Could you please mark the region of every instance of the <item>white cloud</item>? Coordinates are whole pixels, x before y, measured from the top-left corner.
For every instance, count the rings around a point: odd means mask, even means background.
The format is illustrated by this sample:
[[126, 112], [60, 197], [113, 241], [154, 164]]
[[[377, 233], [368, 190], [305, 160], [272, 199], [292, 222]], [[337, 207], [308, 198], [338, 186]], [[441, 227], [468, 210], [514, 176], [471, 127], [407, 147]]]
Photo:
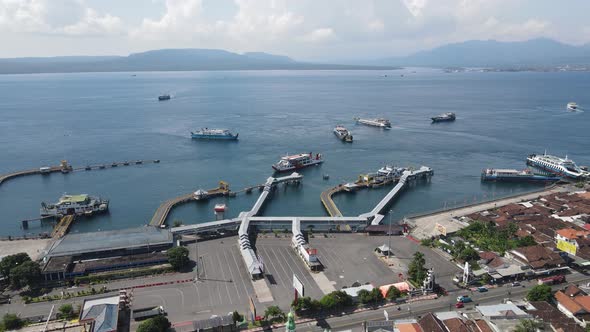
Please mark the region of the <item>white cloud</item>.
[[319, 42], [323, 42], [334, 38], [335, 36], [334, 32], [332, 28], [320, 28], [314, 30], [308, 34], [304, 35], [302, 38], [302, 40], [315, 43]]
[[123, 32], [123, 23], [120, 18], [109, 14], [100, 14], [95, 10], [86, 6], [84, 0], [0, 0], [0, 31], [52, 34], [79, 35], [92, 35], [115, 34]]
[[423, 9], [427, 6], [427, 0], [403, 0], [403, 2], [409, 11], [414, 17], [421, 16], [422, 14]]

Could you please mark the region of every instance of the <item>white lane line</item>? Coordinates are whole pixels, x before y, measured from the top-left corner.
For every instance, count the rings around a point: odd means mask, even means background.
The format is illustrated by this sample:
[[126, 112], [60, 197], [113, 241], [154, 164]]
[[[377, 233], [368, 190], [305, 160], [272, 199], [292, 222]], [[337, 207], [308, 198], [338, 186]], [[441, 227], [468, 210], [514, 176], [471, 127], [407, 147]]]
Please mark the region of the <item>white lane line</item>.
[[236, 294], [237, 294], [238, 298], [241, 298], [241, 295], [238, 289], [237, 285], [237, 281], [234, 276], [232, 271], [232, 267], [227, 257], [226, 248], [223, 249], [223, 254], [229, 270], [231, 277], [233, 286], [234, 286]]
[[233, 305], [232, 297], [229, 291], [229, 287], [228, 286], [229, 280], [226, 279], [225, 273], [223, 267], [225, 265], [227, 268], [226, 264], [224, 264], [223, 265], [221, 258], [220, 253], [218, 250], [217, 254], [220, 265], [220, 269], [221, 269], [223, 283], [225, 284], [226, 291], [229, 299], [231, 304]]
[[260, 246], [259, 249], [262, 251], [264, 251], [265, 255], [268, 259], [264, 259], [265, 263], [269, 263], [272, 268], [273, 272], [272, 274], [275, 280], [279, 285], [283, 286], [282, 280], [278, 277], [278, 271], [275, 266], [272, 259], [270, 259], [270, 255], [269, 254], [264, 246]]

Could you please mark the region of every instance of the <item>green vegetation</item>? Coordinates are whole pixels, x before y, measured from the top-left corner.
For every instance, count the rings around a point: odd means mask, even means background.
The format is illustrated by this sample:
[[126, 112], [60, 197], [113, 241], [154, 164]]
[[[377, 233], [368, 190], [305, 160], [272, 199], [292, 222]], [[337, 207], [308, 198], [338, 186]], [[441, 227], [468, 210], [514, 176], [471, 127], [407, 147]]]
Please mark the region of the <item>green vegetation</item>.
[[165, 332], [170, 328], [171, 324], [165, 316], [160, 315], [155, 317], [147, 319], [140, 324], [139, 325], [136, 331], [139, 332]]
[[431, 247], [434, 245], [434, 240], [431, 238], [427, 238], [420, 241], [420, 242], [422, 246]]
[[174, 220], [173, 223], [173, 227], [179, 227], [183, 225], [183, 221], [181, 220]]
[[64, 292], [63, 296], [59, 295], [47, 295], [35, 297], [27, 296], [22, 296], [23, 301], [28, 304], [29, 303], [34, 303], [50, 301], [57, 301], [63, 299], [67, 299], [86, 296], [98, 294], [102, 294], [108, 292], [106, 285], [98, 289], [92, 288], [75, 292]]
[[524, 319], [519, 321], [514, 330], [514, 332], [535, 332], [543, 328], [543, 324], [544, 323], [529, 319]]
[[402, 294], [400, 290], [393, 286], [390, 286], [386, 294], [386, 299], [390, 301], [393, 301], [397, 299], [402, 296]]
[[67, 319], [71, 319], [75, 317], [76, 316], [73, 306], [70, 304], [64, 304], [59, 307], [59, 314], [61, 318]]
[[458, 235], [483, 250], [488, 250], [503, 253], [511, 249], [519, 247], [528, 246], [536, 244], [534, 240], [530, 235], [523, 238], [517, 238], [515, 235], [518, 230], [517, 224], [509, 222], [508, 227], [497, 227], [494, 223], [488, 222], [475, 221], [468, 226], [458, 231]]
[[319, 301], [323, 309], [328, 310], [340, 309], [344, 307], [350, 306], [353, 304], [353, 300], [351, 296], [346, 293], [342, 291], [335, 291], [326, 295]]
[[10, 314], [8, 313], [3, 316], [1, 323], [0, 321], [0, 331], [9, 330], [17, 330], [21, 328], [24, 324], [24, 322], [15, 314]]
[[179, 246], [172, 248], [167, 251], [168, 260], [170, 264], [174, 270], [178, 271], [182, 269], [187, 266], [190, 261], [189, 256], [189, 252], [187, 248]]
[[264, 319], [270, 322], [284, 322], [286, 319], [286, 315], [278, 306], [274, 305], [273, 306], [269, 306], [265, 311], [264, 315]]
[[551, 286], [547, 285], [535, 285], [527, 294], [527, 300], [532, 301], [545, 301], [550, 302], [553, 298], [552, 290]]
[[375, 288], [370, 291], [364, 290], [360, 290], [358, 293], [358, 298], [361, 304], [375, 304], [383, 302], [384, 299], [382, 294], [378, 288]]
[[321, 305], [319, 301], [314, 299], [312, 299], [309, 297], [302, 297], [298, 299], [297, 303], [296, 304], [293, 300], [292, 307], [298, 315], [301, 315], [310, 312], [314, 312], [320, 310], [321, 310]]
[[138, 277], [148, 275], [154, 275], [166, 273], [174, 271], [169, 267], [163, 267], [152, 267], [136, 268], [124, 270], [120, 270], [103, 273], [93, 275], [78, 277], [74, 278], [74, 284], [78, 285], [83, 284], [92, 284], [103, 283], [109, 280]]
[[19, 289], [28, 286], [33, 287], [37, 285], [41, 277], [41, 272], [39, 264], [32, 261], [27, 253], [18, 253], [20, 254], [11, 255], [4, 257], [0, 262], [0, 273], [4, 276], [8, 277], [11, 287], [15, 289]]
[[232, 318], [235, 325], [236, 324], [243, 321], [244, 320], [244, 316], [239, 313], [238, 311], [234, 311], [232, 314]]
[[425, 261], [424, 254], [420, 252], [415, 252], [414, 257], [408, 268], [408, 273], [411, 280], [417, 284], [421, 285], [423, 281], [427, 275], [427, 270], [425, 266]]

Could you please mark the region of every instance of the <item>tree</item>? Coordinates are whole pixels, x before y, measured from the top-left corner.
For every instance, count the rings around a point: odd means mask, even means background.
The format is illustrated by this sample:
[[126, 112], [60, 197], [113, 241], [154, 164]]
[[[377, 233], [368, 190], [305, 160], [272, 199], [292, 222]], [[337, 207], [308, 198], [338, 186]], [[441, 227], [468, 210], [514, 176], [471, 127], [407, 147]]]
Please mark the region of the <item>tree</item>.
[[167, 251], [168, 260], [174, 269], [178, 271], [185, 267], [189, 262], [189, 252], [187, 248], [179, 246], [172, 248]]
[[383, 301], [384, 299], [383, 295], [381, 292], [379, 288], [373, 288], [371, 291], [371, 296], [374, 303], [378, 303]]
[[18, 253], [18, 254], [6, 256], [0, 262], [0, 274], [6, 277], [9, 277], [10, 273], [11, 270], [21, 264], [27, 261], [31, 261], [30, 257], [25, 253]]
[[463, 261], [468, 262], [475, 261], [479, 259], [479, 255], [477, 251], [470, 247], [465, 247], [456, 257]]
[[373, 302], [373, 298], [371, 293], [367, 290], [365, 289], [361, 289], [363, 290], [358, 291], [357, 296], [359, 300], [362, 304], [367, 304]]
[[174, 220], [173, 223], [173, 227], [179, 227], [183, 225], [183, 222], [180, 220]]
[[553, 297], [552, 292], [552, 288], [548, 285], [543, 285], [545, 284], [541, 285], [537, 285], [532, 288], [531, 289], [527, 294], [527, 299], [530, 301], [545, 301], [549, 302], [551, 301]]
[[322, 308], [318, 300], [313, 300], [309, 297], [302, 297], [297, 300], [297, 304], [293, 300], [292, 307], [296, 313], [300, 314], [304, 312], [313, 312], [318, 310]]
[[232, 314], [232, 318], [234, 323], [235, 324], [239, 322], [243, 321], [244, 317], [238, 311], [234, 311]]
[[426, 277], [427, 273], [427, 269], [425, 267], [425, 261], [424, 254], [420, 252], [416, 252], [412, 261], [409, 265], [408, 269], [408, 273], [411, 279], [416, 283], [421, 284]]
[[62, 318], [66, 318], [67, 319], [72, 318], [72, 317], [74, 314], [73, 306], [70, 304], [64, 304], [59, 307], [59, 311], [61, 315]]
[[9, 278], [11, 286], [16, 289], [22, 288], [26, 286], [35, 286], [39, 281], [41, 277], [41, 270], [39, 264], [35, 262], [29, 260], [11, 269]]
[[535, 332], [543, 327], [543, 324], [544, 323], [529, 319], [522, 319], [524, 320], [520, 320], [513, 331], [516, 332]]
[[349, 306], [353, 304], [353, 300], [351, 296], [346, 293], [342, 291], [334, 291], [322, 297], [320, 301], [321, 307], [327, 310], [330, 310], [344, 307]]
[[165, 316], [160, 315], [155, 317], [147, 319], [140, 324], [137, 329], [137, 332], [165, 332], [170, 328], [171, 324]]
[[273, 306], [269, 306], [265, 311], [264, 316], [265, 320], [268, 320], [270, 316], [270, 320], [277, 318], [281, 322], [285, 320], [286, 316], [284, 312], [278, 307], [278, 306], [274, 305]]
[[8, 313], [4, 315], [2, 320], [2, 324], [0, 324], [0, 327], [2, 327], [6, 330], [16, 330], [20, 329], [23, 325], [23, 321], [15, 314], [10, 314]]
[[397, 288], [393, 286], [390, 286], [386, 294], [387, 301], [388, 300], [392, 301], [398, 298], [402, 295], [400, 290]]

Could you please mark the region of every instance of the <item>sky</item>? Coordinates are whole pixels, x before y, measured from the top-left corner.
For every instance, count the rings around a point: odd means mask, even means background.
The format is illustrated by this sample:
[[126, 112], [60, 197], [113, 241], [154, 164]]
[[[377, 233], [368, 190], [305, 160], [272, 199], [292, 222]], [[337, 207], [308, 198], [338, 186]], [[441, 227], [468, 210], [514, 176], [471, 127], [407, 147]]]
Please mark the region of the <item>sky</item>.
[[565, 1], [543, 0], [0, 0], [0, 58], [75, 55], [121, 55], [163, 48], [215, 48], [238, 52], [259, 51], [290, 56], [298, 60], [315, 61], [371, 59], [405, 55], [449, 43], [476, 39], [485, 40], [518, 41], [541, 37], [551, 38], [566, 43], [579, 45], [590, 42], [590, 0], [569, 0]]

